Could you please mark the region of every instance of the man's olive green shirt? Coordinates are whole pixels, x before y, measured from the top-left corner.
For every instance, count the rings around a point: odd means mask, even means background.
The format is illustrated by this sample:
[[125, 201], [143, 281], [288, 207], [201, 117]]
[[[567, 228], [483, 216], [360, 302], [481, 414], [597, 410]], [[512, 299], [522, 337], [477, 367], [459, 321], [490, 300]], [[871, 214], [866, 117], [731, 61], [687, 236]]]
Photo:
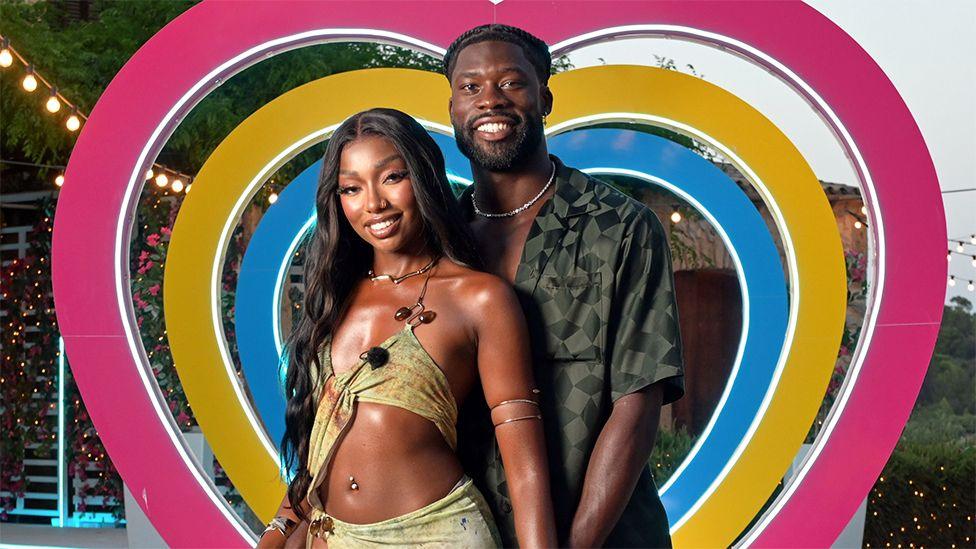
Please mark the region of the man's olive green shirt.
[[[590, 456], [616, 399], [660, 382], [666, 405], [684, 395], [681, 349], [669, 250], [664, 230], [655, 215], [642, 204], [552, 157], [556, 163], [555, 195], [540, 209], [529, 231], [515, 279], [515, 288], [527, 318], [533, 351], [535, 380], [539, 389], [546, 436], [554, 510], [560, 543], [565, 543], [579, 502]], [[516, 544], [512, 510], [498, 448], [482, 395], [472, 395], [463, 411], [459, 434], [463, 461], [492, 508], [506, 545]], [[649, 468], [644, 467], [630, 501], [605, 545], [609, 546], [670, 547], [668, 521]], [[461, 194], [461, 207], [469, 220], [473, 215], [470, 189]]]

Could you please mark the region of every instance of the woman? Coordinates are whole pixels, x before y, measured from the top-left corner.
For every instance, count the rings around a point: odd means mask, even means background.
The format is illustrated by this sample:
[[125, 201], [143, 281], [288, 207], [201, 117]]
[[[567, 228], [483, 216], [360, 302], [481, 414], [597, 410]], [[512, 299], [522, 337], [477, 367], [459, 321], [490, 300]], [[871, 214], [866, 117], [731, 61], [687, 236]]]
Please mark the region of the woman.
[[290, 363], [286, 381], [288, 400], [283, 448], [286, 463], [297, 471], [277, 516], [262, 536], [259, 546], [274, 547], [303, 537], [308, 546], [350, 547], [389, 544], [479, 547], [498, 546], [498, 535], [484, 499], [464, 473], [455, 453], [457, 408], [481, 381], [508, 478], [519, 541], [522, 546], [554, 546], [555, 538], [541, 420], [531, 373], [525, 320], [513, 291], [503, 280], [477, 270], [478, 258], [447, 181], [443, 157], [427, 131], [408, 115], [392, 109], [373, 109], [350, 117], [333, 134], [326, 151], [317, 194], [317, 227], [309, 246], [304, 314], [294, 330], [289, 346]]

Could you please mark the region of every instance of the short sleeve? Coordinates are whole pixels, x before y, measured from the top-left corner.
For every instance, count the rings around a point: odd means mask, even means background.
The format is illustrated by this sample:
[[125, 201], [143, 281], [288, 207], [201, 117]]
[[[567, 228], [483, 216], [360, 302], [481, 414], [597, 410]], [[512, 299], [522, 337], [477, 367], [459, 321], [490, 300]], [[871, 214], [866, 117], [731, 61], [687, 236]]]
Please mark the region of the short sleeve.
[[608, 324], [608, 347], [611, 393], [612, 400], [661, 382], [664, 396], [663, 404], [674, 402], [684, 395], [683, 366], [681, 344], [670, 254], [664, 230], [656, 216], [649, 210], [644, 210], [635, 219], [624, 238], [616, 270], [610, 318]]

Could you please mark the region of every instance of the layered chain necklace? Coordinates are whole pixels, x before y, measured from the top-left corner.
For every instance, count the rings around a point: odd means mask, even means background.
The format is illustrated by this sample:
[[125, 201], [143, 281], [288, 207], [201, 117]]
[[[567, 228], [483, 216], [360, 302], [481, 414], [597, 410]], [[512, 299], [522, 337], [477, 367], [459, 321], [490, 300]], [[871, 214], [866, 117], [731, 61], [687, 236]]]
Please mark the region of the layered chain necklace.
[[512, 217], [528, 209], [542, 197], [550, 187], [555, 179], [556, 169], [555, 163], [551, 161], [552, 165], [552, 171], [549, 180], [539, 193], [533, 198], [526, 203], [508, 212], [498, 213], [490, 213], [482, 211], [478, 206], [476, 198], [476, 191], [472, 190], [471, 200], [475, 213], [486, 218], [491, 218]]

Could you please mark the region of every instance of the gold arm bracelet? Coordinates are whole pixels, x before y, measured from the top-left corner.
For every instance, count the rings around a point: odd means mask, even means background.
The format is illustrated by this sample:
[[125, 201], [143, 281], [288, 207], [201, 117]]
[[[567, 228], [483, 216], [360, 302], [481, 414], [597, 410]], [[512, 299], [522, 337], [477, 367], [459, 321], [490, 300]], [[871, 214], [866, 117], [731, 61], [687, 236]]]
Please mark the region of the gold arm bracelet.
[[543, 419], [541, 414], [534, 415], [530, 415], [513, 418], [507, 419], [493, 425], [496, 428], [501, 425], [508, 423], [529, 419], [539, 419], [539, 420]]
[[539, 407], [539, 405], [536, 401], [529, 399], [523, 399], [512, 399], [503, 401], [490, 408], [492, 410], [499, 407], [507, 404], [516, 403], [521, 403], [530, 404]]

